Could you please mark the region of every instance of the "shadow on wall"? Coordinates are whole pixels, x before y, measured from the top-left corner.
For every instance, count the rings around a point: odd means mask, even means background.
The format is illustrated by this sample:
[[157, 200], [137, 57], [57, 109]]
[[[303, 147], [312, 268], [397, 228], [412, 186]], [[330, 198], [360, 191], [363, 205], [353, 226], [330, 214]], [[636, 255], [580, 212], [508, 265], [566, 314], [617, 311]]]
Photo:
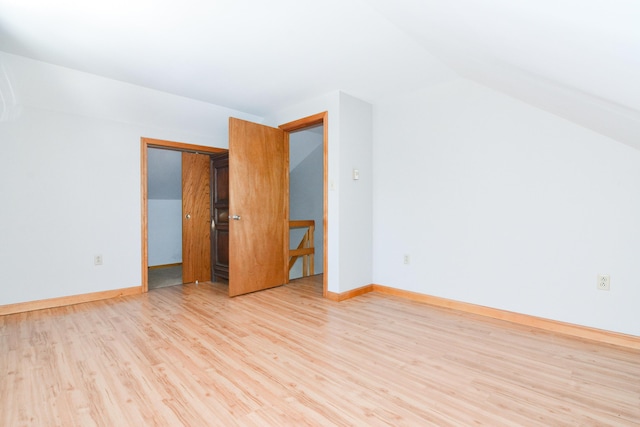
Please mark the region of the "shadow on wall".
[[14, 121], [18, 120], [22, 112], [22, 108], [18, 104], [9, 74], [3, 64], [0, 64], [0, 123]]
[[[314, 270], [311, 274], [319, 274], [323, 272], [323, 207], [324, 199], [323, 192], [324, 168], [323, 163], [324, 159], [323, 140], [323, 126], [314, 129], [295, 132], [290, 135], [291, 166], [290, 177], [290, 220], [315, 220], [315, 226], [314, 240], [315, 244]], [[290, 231], [290, 244], [292, 248], [297, 247], [307, 229], [295, 229]], [[290, 272], [290, 279], [302, 277], [302, 259], [298, 259]]]

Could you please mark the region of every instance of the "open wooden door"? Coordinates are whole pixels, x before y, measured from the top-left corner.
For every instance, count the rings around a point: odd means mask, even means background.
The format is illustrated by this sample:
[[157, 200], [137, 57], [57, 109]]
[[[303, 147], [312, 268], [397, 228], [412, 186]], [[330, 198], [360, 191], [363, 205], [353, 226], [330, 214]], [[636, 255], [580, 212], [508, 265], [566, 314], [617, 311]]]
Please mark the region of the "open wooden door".
[[229, 295], [234, 296], [278, 286], [288, 282], [287, 256], [289, 247], [288, 206], [288, 150], [285, 131], [233, 118], [229, 120], [229, 212], [230, 216], [229, 231]]
[[196, 281], [211, 281], [211, 270], [210, 223], [211, 219], [210, 210], [210, 155], [182, 152], [182, 184], [183, 216], [182, 220], [183, 248], [183, 283], [192, 283]]
[[229, 275], [229, 159], [228, 151], [223, 154], [215, 156], [211, 156], [210, 170], [211, 174], [211, 236], [211, 251], [212, 281], [218, 281], [224, 278], [228, 283]]

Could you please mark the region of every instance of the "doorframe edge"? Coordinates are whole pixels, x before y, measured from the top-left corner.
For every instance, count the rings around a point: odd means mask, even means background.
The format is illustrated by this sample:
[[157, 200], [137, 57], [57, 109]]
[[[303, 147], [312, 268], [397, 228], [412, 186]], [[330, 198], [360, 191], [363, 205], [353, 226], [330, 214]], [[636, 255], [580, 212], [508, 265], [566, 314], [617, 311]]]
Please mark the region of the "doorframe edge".
[[141, 266], [141, 292], [144, 293], [148, 292], [148, 148], [153, 148], [168, 149], [176, 151], [189, 152], [196, 152], [204, 154], [217, 154], [228, 150], [229, 149], [204, 146], [145, 137], [141, 137], [141, 141], [140, 145], [141, 149], [140, 159], [141, 169]]
[[328, 298], [328, 144], [328, 111], [324, 111], [310, 116], [301, 118], [281, 125], [278, 127], [288, 134], [292, 132], [305, 129], [314, 126], [323, 125], [323, 287], [322, 294], [324, 298]]

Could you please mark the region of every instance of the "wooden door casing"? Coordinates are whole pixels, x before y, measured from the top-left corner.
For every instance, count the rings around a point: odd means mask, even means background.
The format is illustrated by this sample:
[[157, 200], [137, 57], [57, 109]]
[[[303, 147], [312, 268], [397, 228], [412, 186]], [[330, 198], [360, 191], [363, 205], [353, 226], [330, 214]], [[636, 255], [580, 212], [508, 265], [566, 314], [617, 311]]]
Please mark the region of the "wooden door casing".
[[211, 253], [212, 281], [229, 280], [229, 159], [228, 152], [218, 156], [211, 156], [211, 217]]
[[198, 281], [207, 281], [211, 280], [210, 205], [210, 156], [205, 154], [182, 152], [182, 193], [183, 213], [182, 222], [183, 228], [182, 232], [183, 236], [182, 252], [183, 264], [183, 283], [192, 283]]
[[283, 130], [237, 119], [229, 118], [229, 184], [230, 198], [229, 213], [232, 219], [229, 224], [229, 295], [234, 296], [278, 286], [288, 282], [287, 256], [289, 248], [288, 205], [289, 176], [288, 171], [288, 151], [286, 135]]

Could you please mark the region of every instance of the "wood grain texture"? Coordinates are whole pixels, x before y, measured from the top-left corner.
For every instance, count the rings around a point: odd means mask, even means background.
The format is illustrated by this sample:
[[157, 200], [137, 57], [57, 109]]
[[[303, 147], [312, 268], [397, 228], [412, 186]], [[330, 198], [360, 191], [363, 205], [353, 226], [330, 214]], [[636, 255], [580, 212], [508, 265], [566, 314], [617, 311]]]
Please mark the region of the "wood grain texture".
[[217, 154], [226, 152], [228, 150], [224, 148], [211, 147], [192, 144], [172, 141], [149, 138], [141, 138], [143, 144], [147, 147], [169, 149], [177, 151], [198, 153], [205, 154]]
[[60, 307], [113, 298], [117, 298], [122, 296], [135, 295], [144, 292], [142, 287], [132, 287], [75, 295], [26, 302], [11, 304], [0, 306], [0, 316], [10, 314]]
[[172, 263], [170, 264], [166, 264], [150, 266], [147, 268], [150, 270], [163, 269], [171, 267], [175, 267], [180, 266], [183, 264], [181, 263]]
[[292, 132], [309, 128], [314, 126], [325, 125], [327, 120], [328, 112], [322, 112], [313, 115], [280, 125], [279, 128], [286, 132]]
[[569, 335], [579, 338], [584, 338], [608, 344], [618, 345], [640, 350], [640, 337], [617, 333], [538, 317], [524, 314], [447, 299], [373, 284], [370, 291], [372, 291], [406, 298], [440, 307], [493, 318], [519, 324], [526, 326]]
[[277, 288], [229, 299], [224, 285], [213, 284], [174, 286], [135, 296], [0, 317], [0, 425], [5, 426], [179, 426], [298, 426], [302, 425], [441, 426], [483, 425], [492, 426], [631, 426], [640, 425], [640, 352], [571, 338], [484, 317], [461, 313], [375, 292], [338, 303], [320, 297], [322, 276], [311, 276]]
[[293, 220], [289, 222], [289, 229], [306, 228], [304, 235], [296, 249], [290, 249], [288, 254], [289, 258], [288, 267], [288, 271], [290, 271], [297, 260], [301, 255], [303, 260], [302, 273], [302, 277], [310, 276], [315, 274], [315, 247], [314, 243], [315, 225], [315, 220]]
[[196, 145], [178, 142], [141, 137], [141, 151], [140, 155], [141, 163], [141, 239], [142, 243], [141, 248], [141, 284], [143, 292], [148, 292], [148, 148], [156, 148], [169, 149], [179, 151], [194, 152], [212, 154], [219, 154], [227, 151], [226, 149]]
[[228, 153], [211, 158], [211, 179], [212, 197], [211, 204], [212, 214], [211, 247], [211, 254], [212, 280], [217, 281], [228, 280], [229, 276], [229, 170]]
[[555, 332], [579, 338], [587, 339], [606, 344], [611, 344], [640, 350], [640, 337], [592, 328], [528, 315], [452, 300], [376, 284], [372, 284], [341, 293], [334, 293], [330, 292], [325, 296], [334, 301], [342, 301], [371, 292], [379, 292], [384, 294], [396, 296], [439, 307], [516, 323], [524, 326], [541, 329], [550, 332]]
[[281, 285], [288, 281], [289, 228], [288, 223], [289, 197], [288, 152], [285, 151], [285, 136], [282, 130], [233, 118], [229, 122], [229, 178], [230, 216], [238, 215], [241, 219], [229, 221], [229, 295], [233, 296]]
[[210, 177], [210, 155], [200, 154], [182, 152], [182, 249], [183, 279], [184, 283], [211, 281], [211, 240], [210, 236], [211, 230], [210, 224], [211, 220]]
[[145, 138], [141, 138], [140, 152], [141, 170], [141, 240], [142, 244], [141, 249], [141, 257], [142, 261], [141, 272], [141, 284], [142, 292], [148, 292], [148, 144], [149, 140]]
[[366, 293], [373, 292], [374, 288], [374, 285], [367, 285], [362, 287], [361, 287], [344, 292], [340, 293], [328, 292], [326, 293], [325, 297], [333, 301], [337, 302], [342, 301], [366, 294]]

